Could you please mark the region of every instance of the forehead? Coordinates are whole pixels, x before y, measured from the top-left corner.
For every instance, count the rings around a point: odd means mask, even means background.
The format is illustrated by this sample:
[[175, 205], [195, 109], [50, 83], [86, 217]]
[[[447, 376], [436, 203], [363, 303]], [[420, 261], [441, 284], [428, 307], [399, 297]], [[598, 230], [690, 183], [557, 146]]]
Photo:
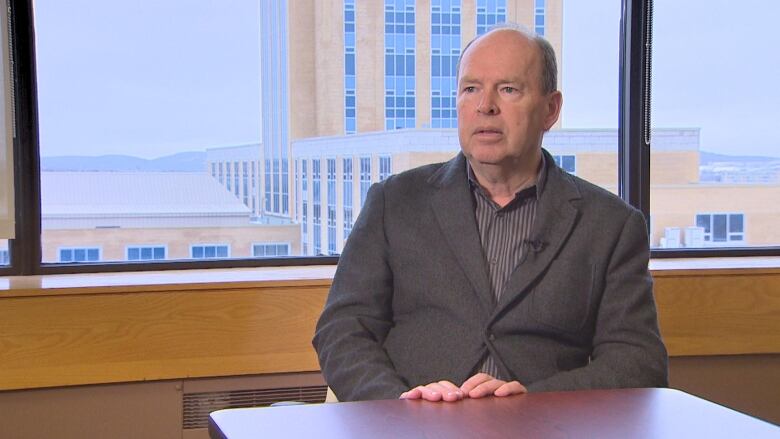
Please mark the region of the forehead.
[[473, 75], [497, 74], [517, 76], [525, 76], [533, 74], [541, 75], [541, 53], [537, 43], [521, 33], [513, 30], [498, 30], [489, 33], [475, 40], [466, 50], [461, 60], [459, 75], [469, 77]]

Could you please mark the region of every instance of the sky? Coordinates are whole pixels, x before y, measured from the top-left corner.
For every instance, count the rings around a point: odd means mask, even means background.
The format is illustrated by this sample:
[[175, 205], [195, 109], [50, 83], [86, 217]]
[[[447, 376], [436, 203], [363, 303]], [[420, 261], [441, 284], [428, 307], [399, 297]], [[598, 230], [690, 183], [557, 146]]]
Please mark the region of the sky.
[[[41, 152], [43, 156], [125, 154], [148, 158], [213, 147], [260, 142], [260, 73], [258, 16], [263, 0], [166, 0], [157, 2], [88, 0], [35, 0], [35, 6]], [[767, 129], [776, 125], [779, 114], [775, 103], [780, 102], [780, 59], [776, 55], [780, 37], [773, 29], [780, 12], [780, 2], [753, 0], [654, 0], [653, 126], [658, 128], [701, 127], [701, 150], [720, 153], [780, 156], [778, 136]], [[616, 128], [620, 0], [564, 0], [562, 89], [564, 94], [563, 128]]]

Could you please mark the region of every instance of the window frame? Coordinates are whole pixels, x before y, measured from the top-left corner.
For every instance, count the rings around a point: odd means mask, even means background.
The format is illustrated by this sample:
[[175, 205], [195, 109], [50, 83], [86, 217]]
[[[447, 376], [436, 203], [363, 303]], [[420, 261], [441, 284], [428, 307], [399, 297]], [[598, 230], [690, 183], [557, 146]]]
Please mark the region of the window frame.
[[[15, 239], [9, 241], [10, 265], [0, 267], [0, 275], [27, 275], [73, 273], [274, 266], [296, 266], [334, 264], [338, 261], [338, 256], [303, 256], [299, 257], [155, 261], [115, 261], [72, 264], [42, 263], [41, 234], [40, 162], [37, 107], [37, 91], [32, 0], [9, 0], [11, 41], [12, 72], [15, 96], [14, 169], [14, 195], [16, 202], [16, 228]], [[643, 134], [649, 123], [647, 100], [650, 92], [650, 84], [643, 80], [650, 61], [646, 45], [650, 40], [652, 0], [621, 0], [620, 60], [619, 65], [618, 153], [619, 193], [621, 197], [644, 214], [649, 224], [650, 168], [650, 150]], [[743, 247], [684, 249], [651, 249], [651, 257], [658, 258], [746, 256], [780, 256], [780, 246], [768, 247]]]

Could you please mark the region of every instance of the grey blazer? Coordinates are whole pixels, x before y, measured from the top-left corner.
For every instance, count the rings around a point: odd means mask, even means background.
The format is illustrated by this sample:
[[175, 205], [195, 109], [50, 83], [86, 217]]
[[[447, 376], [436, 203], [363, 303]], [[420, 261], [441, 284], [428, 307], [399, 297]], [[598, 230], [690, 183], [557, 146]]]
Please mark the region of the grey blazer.
[[313, 344], [318, 354], [323, 376], [341, 401], [394, 398], [412, 387], [444, 379], [459, 385], [476, 372], [487, 352], [493, 355], [501, 372], [534, 391], [667, 386], [667, 353], [660, 337], [648, 265], [649, 251], [644, 217], [613, 194], [559, 169], [545, 150], [547, 173], [525, 259], [512, 274], [499, 302], [495, 305], [475, 219], [473, 198], [467, 179], [465, 156], [459, 154], [449, 162], [411, 169], [372, 186], [342, 254], [323, 313], [318, 321]]

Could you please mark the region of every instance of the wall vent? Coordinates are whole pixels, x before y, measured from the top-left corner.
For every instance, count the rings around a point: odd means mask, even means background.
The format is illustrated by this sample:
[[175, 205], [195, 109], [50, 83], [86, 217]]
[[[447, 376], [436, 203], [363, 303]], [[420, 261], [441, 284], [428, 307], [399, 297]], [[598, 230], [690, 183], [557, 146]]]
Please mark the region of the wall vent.
[[235, 390], [229, 391], [207, 392], [184, 394], [183, 399], [183, 429], [208, 428], [208, 415], [213, 411], [230, 408], [238, 408], [266, 406], [276, 402], [289, 401], [298, 401], [310, 403], [321, 403], [325, 401], [327, 386], [307, 386], [303, 387], [292, 387], [268, 389]]

